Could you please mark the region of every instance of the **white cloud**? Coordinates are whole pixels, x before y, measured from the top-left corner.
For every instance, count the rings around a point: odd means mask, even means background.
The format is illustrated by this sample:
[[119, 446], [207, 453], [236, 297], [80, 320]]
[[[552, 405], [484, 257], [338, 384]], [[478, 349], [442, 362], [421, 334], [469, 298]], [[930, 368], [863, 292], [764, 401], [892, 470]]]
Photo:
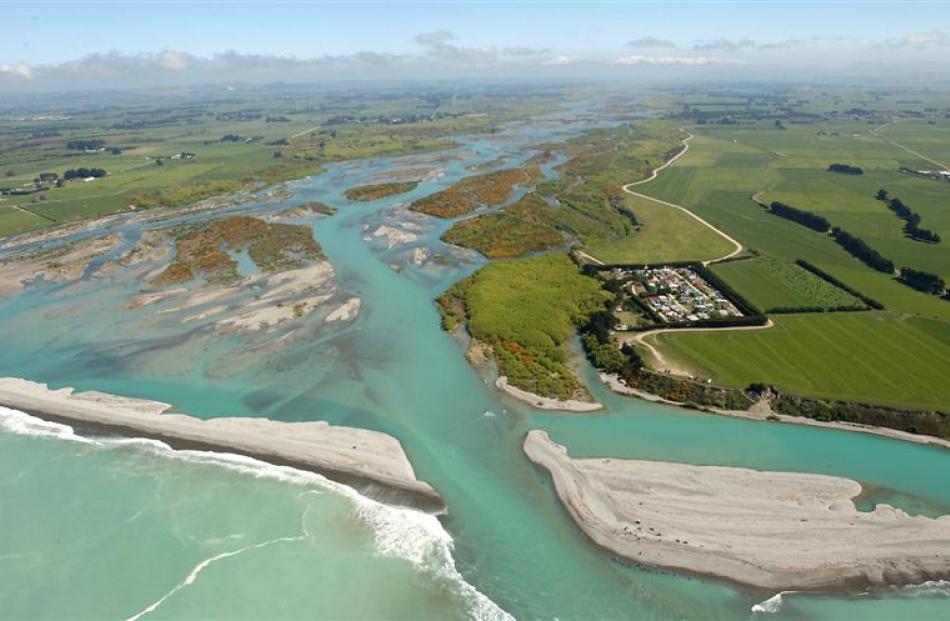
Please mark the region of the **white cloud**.
[[569, 65], [578, 62], [578, 58], [574, 56], [570, 55], [559, 55], [543, 61], [543, 64], [550, 65]]
[[714, 65], [731, 64], [731, 62], [721, 58], [704, 56], [658, 56], [636, 55], [630, 55], [615, 59], [614, 63], [620, 65], [676, 65], [693, 66]]
[[10, 77], [28, 80], [33, 79], [33, 70], [27, 65], [20, 63], [18, 64], [4, 64], [0, 65], [0, 77]]
[[188, 55], [183, 53], [171, 50], [166, 50], [161, 53], [158, 58], [159, 65], [164, 68], [173, 71], [182, 71], [186, 69], [188, 65]]
[[742, 49], [755, 46], [755, 42], [748, 38], [736, 40], [732, 40], [721, 38], [719, 39], [699, 42], [693, 46], [693, 50], [700, 51], [715, 51], [736, 52]]
[[946, 34], [940, 31], [932, 31], [928, 32], [911, 33], [904, 36], [899, 42], [899, 47], [929, 47], [945, 45], [950, 42]]
[[768, 43], [762, 43], [757, 45], [756, 48], [760, 50], [777, 50], [786, 49], [800, 45], [803, 40], [791, 38], [785, 40]]
[[626, 43], [627, 47], [638, 49], [675, 48], [676, 44], [671, 41], [662, 39], [652, 36], [647, 36], [631, 40]]
[[544, 48], [534, 48], [522, 46], [507, 46], [502, 48], [502, 54], [509, 56], [535, 56], [548, 53], [551, 50]]
[[491, 63], [497, 60], [498, 52], [495, 47], [464, 47], [452, 43], [456, 38], [454, 34], [445, 30], [419, 34], [414, 38], [415, 42], [424, 48], [428, 57], [438, 61], [465, 64], [482, 64]]

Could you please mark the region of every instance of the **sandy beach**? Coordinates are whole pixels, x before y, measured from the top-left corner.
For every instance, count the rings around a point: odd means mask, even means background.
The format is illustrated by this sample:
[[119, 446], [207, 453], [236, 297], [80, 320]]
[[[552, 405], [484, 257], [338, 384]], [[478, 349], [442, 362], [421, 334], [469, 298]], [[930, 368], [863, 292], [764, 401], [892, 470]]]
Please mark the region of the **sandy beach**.
[[852, 500], [863, 490], [858, 482], [840, 477], [799, 473], [759, 471], [743, 468], [618, 459], [571, 459], [565, 448], [551, 441], [546, 432], [535, 430], [528, 433], [523, 448], [530, 460], [550, 472], [558, 495], [573, 520], [594, 542], [613, 553], [640, 564], [720, 578], [762, 589], [857, 592], [876, 587], [917, 584], [930, 580], [950, 578], [950, 515], [935, 519], [910, 515], [883, 503], [870, 512], [858, 512]]
[[567, 400], [563, 401], [534, 394], [510, 385], [506, 376], [499, 376], [495, 383], [497, 389], [536, 408], [546, 410], [557, 410], [575, 412], [588, 412], [602, 409], [603, 405], [598, 402], [591, 402], [575, 400]]
[[391, 436], [375, 431], [330, 425], [325, 422], [302, 422], [288, 423], [261, 418], [237, 417], [202, 419], [187, 415], [165, 413], [172, 406], [158, 402], [122, 397], [94, 391], [78, 393], [69, 388], [51, 390], [44, 384], [16, 378], [0, 378], [0, 404], [46, 419], [100, 432], [159, 439], [177, 448], [183, 448], [237, 453], [273, 463], [314, 471], [351, 486], [380, 500], [409, 505], [434, 511], [445, 510], [441, 498], [427, 483], [417, 480], [411, 465], [399, 441]]

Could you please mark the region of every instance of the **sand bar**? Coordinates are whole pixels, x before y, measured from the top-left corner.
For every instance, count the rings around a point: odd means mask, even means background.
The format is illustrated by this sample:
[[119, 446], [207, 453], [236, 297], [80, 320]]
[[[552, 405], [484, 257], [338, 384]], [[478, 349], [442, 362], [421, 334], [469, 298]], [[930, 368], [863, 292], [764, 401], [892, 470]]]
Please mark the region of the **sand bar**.
[[528, 458], [551, 473], [558, 496], [579, 527], [596, 543], [619, 556], [641, 564], [726, 579], [749, 586], [777, 590], [852, 591], [950, 578], [950, 515], [935, 519], [910, 515], [882, 503], [870, 512], [858, 512], [852, 500], [862, 489], [858, 482], [844, 478], [813, 474], [759, 471], [743, 468], [618, 459], [570, 459], [564, 447], [552, 442], [545, 431], [529, 431], [523, 447]]
[[43, 418], [92, 430], [159, 439], [176, 448], [183, 448], [238, 453], [273, 463], [314, 471], [351, 486], [380, 500], [410, 505], [433, 511], [445, 510], [442, 499], [427, 483], [417, 480], [411, 465], [398, 440], [386, 434], [370, 430], [330, 425], [325, 422], [281, 422], [264, 418], [242, 417], [202, 419], [182, 414], [164, 414], [171, 406], [158, 402], [122, 397], [94, 391], [76, 393], [70, 388], [52, 390], [43, 384], [15, 378], [0, 378], [0, 404]]

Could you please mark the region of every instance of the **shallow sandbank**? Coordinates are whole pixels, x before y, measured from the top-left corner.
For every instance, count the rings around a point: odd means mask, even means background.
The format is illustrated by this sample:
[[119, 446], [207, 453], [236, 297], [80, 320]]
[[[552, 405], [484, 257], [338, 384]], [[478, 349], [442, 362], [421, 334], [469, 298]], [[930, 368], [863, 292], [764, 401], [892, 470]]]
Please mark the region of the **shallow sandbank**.
[[858, 512], [852, 499], [861, 493], [861, 485], [850, 479], [813, 474], [757, 471], [743, 468], [618, 459], [573, 459], [543, 431], [529, 431], [523, 447], [528, 458], [551, 473], [558, 496], [579, 527], [598, 545], [636, 563], [722, 578], [754, 587], [777, 590], [848, 591], [950, 578], [950, 515], [936, 519], [909, 515], [888, 505], [878, 505], [873, 512]]
[[386, 434], [369, 430], [329, 425], [325, 422], [301, 422], [287, 423], [263, 418], [241, 417], [202, 419], [182, 414], [165, 414], [171, 406], [158, 402], [128, 398], [97, 392], [74, 393], [69, 387], [53, 391], [43, 384], [15, 378], [0, 378], [0, 405], [18, 409], [39, 417], [101, 432], [159, 439], [175, 447], [236, 453], [274, 463], [318, 472], [384, 501], [406, 504], [434, 511], [444, 510], [442, 499], [427, 483], [417, 480], [411, 465], [398, 440]]
[[602, 403], [573, 400], [559, 400], [542, 396], [520, 389], [509, 384], [505, 375], [497, 378], [495, 384], [499, 390], [538, 409], [549, 410], [556, 410], [576, 412], [586, 412], [599, 410], [603, 408]]

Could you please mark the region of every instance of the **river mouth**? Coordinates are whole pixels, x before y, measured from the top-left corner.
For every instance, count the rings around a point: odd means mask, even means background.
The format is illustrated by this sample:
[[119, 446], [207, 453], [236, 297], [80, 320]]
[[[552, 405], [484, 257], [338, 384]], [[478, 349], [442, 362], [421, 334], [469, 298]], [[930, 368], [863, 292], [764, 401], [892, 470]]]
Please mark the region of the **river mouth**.
[[[135, 278], [89, 276], [74, 286], [43, 282], [19, 296], [0, 300], [0, 319], [6, 331], [0, 361], [0, 374], [164, 401], [197, 416], [263, 416], [288, 421], [316, 419], [391, 433], [402, 441], [420, 479], [428, 481], [445, 497], [449, 513], [441, 519], [454, 539], [453, 555], [465, 580], [516, 617], [605, 618], [744, 618], [761, 597], [717, 582], [642, 570], [614, 562], [586, 542], [566, 517], [545, 478], [521, 454], [521, 442], [528, 428], [543, 428], [577, 455], [625, 457], [830, 473], [870, 482], [942, 507], [950, 503], [946, 451], [873, 437], [721, 418], [627, 399], [606, 392], [583, 362], [586, 384], [607, 409], [595, 415], [550, 414], [498, 396], [496, 389], [468, 365], [455, 338], [441, 331], [432, 299], [485, 262], [481, 257], [438, 241], [451, 222], [408, 214], [404, 208], [411, 200], [447, 187], [483, 163], [498, 162], [509, 168], [534, 155], [533, 145], [574, 135], [592, 124], [583, 118], [571, 123], [541, 121], [513, 126], [502, 136], [457, 137], [458, 147], [441, 154], [335, 163], [323, 175], [289, 183], [290, 197], [279, 201], [238, 204], [226, 212], [263, 215], [316, 200], [336, 208], [336, 214], [294, 220], [309, 225], [334, 268], [342, 297], [358, 297], [363, 304], [352, 322], [306, 324], [278, 350], [255, 349], [270, 339], [236, 334], [213, 339], [176, 324], [155, 322], [146, 312], [125, 321], [124, 304], [141, 286]], [[353, 513], [331, 506], [311, 509], [311, 516], [325, 515], [327, 533], [343, 533], [341, 550], [303, 562], [279, 545], [265, 550], [275, 592], [258, 594], [276, 606], [279, 583], [299, 597], [308, 584], [300, 576], [333, 576], [333, 563], [345, 557], [352, 572], [369, 565], [375, 554], [365, 532], [356, 537], [346, 523]], [[264, 492], [229, 479], [215, 481], [215, 488], [233, 485], [238, 493], [258, 493], [275, 507], [266, 511], [232, 495], [205, 497], [244, 512], [241, 528], [261, 534], [255, 542], [300, 534], [297, 493], [268, 487]], [[366, 583], [375, 598], [402, 601], [386, 580], [421, 581], [425, 606], [401, 609], [421, 616], [463, 616], [469, 612], [415, 574], [385, 569]], [[342, 193], [352, 186], [393, 178], [422, 167], [436, 171], [409, 193], [367, 203], [348, 201]], [[864, 611], [852, 598], [821, 598], [816, 610]], [[50, 476], [37, 479], [51, 494], [69, 498], [76, 492]], [[186, 474], [177, 473], [171, 486], [180, 494], [200, 492]], [[114, 558], [98, 579], [120, 574], [123, 555], [113, 550]], [[169, 557], [166, 581], [170, 588], [182, 578], [181, 568]], [[188, 515], [203, 525], [212, 506], [195, 503]], [[207, 593], [178, 593], [202, 612]], [[2, 519], [5, 532], [21, 528], [26, 514]], [[157, 532], [170, 523], [168, 514], [159, 513], [152, 526]], [[105, 481], [117, 472], [106, 467], [88, 476]], [[320, 609], [303, 607], [284, 610], [289, 618]], [[91, 497], [114, 499], [105, 482]], [[265, 523], [294, 524], [276, 533]], [[136, 600], [147, 604], [157, 598], [136, 592]], [[55, 462], [57, 451], [46, 446], [42, 453]], [[158, 501], [173, 507], [177, 493]], [[385, 605], [362, 610], [386, 614]], [[18, 502], [31, 502], [24, 486]], [[33, 500], [53, 511], [55, 502]], [[108, 224], [134, 237], [122, 224]], [[417, 248], [429, 255], [417, 262]]]

